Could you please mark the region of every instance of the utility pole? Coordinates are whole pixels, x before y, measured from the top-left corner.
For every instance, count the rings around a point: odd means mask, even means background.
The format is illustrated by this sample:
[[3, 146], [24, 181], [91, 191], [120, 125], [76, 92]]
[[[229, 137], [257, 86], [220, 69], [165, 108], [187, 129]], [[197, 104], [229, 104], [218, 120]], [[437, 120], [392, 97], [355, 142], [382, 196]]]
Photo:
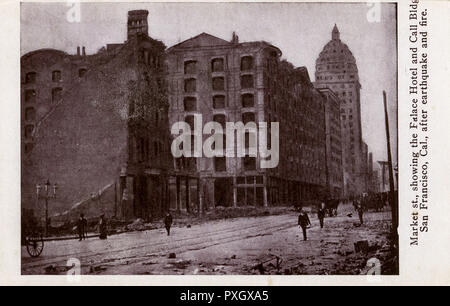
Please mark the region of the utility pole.
[[389, 173], [389, 184], [390, 186], [389, 199], [391, 207], [392, 217], [392, 222], [394, 238], [397, 245], [397, 251], [398, 249], [398, 203], [396, 200], [394, 186], [394, 181], [392, 161], [390, 141], [389, 122], [387, 107], [387, 102], [386, 93], [387, 92], [383, 91], [383, 97], [385, 117], [386, 134], [387, 142], [388, 167]]

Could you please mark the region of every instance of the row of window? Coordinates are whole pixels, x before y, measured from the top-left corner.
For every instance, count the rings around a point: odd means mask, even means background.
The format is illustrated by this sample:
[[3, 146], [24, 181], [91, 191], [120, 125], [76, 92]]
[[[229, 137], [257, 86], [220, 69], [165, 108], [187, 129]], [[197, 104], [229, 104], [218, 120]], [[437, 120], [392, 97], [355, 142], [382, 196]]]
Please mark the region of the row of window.
[[[333, 76], [318, 76], [317, 79], [320, 80], [332, 80], [334, 79]], [[343, 75], [338, 75], [337, 78], [338, 80], [342, 80], [346, 77]], [[349, 77], [350, 79], [354, 79], [355, 77], [354, 75], [350, 75]]]
[[[256, 123], [255, 114], [256, 113], [250, 112], [246, 112], [242, 114], [242, 122], [245, 124], [252, 122]], [[215, 114], [213, 117], [213, 121], [218, 123], [222, 125], [224, 129], [226, 125], [226, 116], [223, 114]], [[190, 125], [191, 130], [194, 130], [194, 115], [188, 115], [186, 116], [185, 117], [185, 122]]]
[[[246, 156], [242, 158], [242, 162], [243, 168], [246, 171], [253, 171], [257, 169], [256, 166], [256, 157]], [[214, 157], [213, 162], [214, 160], [214, 170], [217, 172], [222, 172], [227, 171], [226, 161], [226, 157]]]
[[32, 137], [32, 136], [34, 129], [34, 125], [26, 125], [24, 129], [24, 134], [26, 135], [24, 135], [26, 139], [31, 139]]
[[[195, 111], [197, 110], [197, 101], [196, 97], [185, 97], [183, 102], [184, 108], [184, 110], [188, 112]], [[212, 99], [212, 105], [214, 109], [222, 109], [226, 107], [225, 99], [225, 95], [215, 95]], [[246, 108], [253, 107], [254, 107], [254, 98], [253, 94], [248, 93], [246, 94], [241, 95], [241, 99], [242, 107]]]
[[[37, 78], [37, 73], [35, 72], [28, 72], [25, 76], [25, 83], [29, 84], [34, 83], [36, 82]], [[54, 70], [51, 75], [52, 77], [52, 81], [54, 82], [58, 82], [62, 80], [62, 72], [59, 70]], [[78, 71], [78, 76], [79, 78], [83, 78], [85, 75], [87, 71], [88, 70], [84, 68], [80, 68]]]
[[[196, 74], [198, 71], [198, 62], [194, 60], [184, 61], [184, 74]], [[225, 69], [224, 59], [222, 58], [215, 58], [211, 60], [211, 71], [214, 72], [223, 72]], [[252, 70], [254, 66], [253, 60], [253, 56], [245, 56], [241, 58], [241, 60], [240, 67], [241, 71], [245, 71]]]
[[[30, 90], [26, 90], [25, 93], [24, 97], [25, 99], [25, 103], [35, 103], [36, 101], [36, 91], [33, 89], [28, 89]], [[62, 88], [58, 87], [54, 88], [52, 88], [51, 93], [51, 95], [52, 103], [57, 102], [62, 98]]]
[[[338, 64], [326, 65], [326, 69], [336, 69], [349, 68], [354, 68], [357, 66], [353, 64], [348, 63], [350, 64]], [[318, 68], [318, 70], [322, 70], [325, 69], [325, 65], [319, 65]]]
[[130, 141], [130, 159], [135, 162], [148, 162], [152, 158], [156, 158], [162, 155], [164, 148], [162, 143], [154, 140], [151, 148], [149, 137], [140, 137], [138, 138], [132, 138], [132, 141]]
[[[196, 166], [196, 158], [188, 158], [183, 157], [176, 159], [176, 166], [178, 170], [195, 170]], [[213, 157], [213, 163], [214, 171], [219, 172], [223, 172], [227, 171], [226, 157]], [[242, 158], [242, 163], [244, 171], [253, 171], [257, 169], [256, 164], [256, 157], [247, 156]], [[238, 184], [245, 184], [245, 177], [238, 177]], [[262, 184], [262, 180], [257, 179], [257, 184]], [[247, 184], [254, 184], [253, 181], [248, 180]]]
[[[197, 91], [197, 80], [194, 78], [189, 78], [184, 80], [184, 92], [187, 93], [193, 93]], [[240, 83], [242, 89], [247, 89], [254, 88], [254, 84], [253, 75], [243, 75], [242, 74]], [[213, 77], [212, 80], [212, 90], [217, 91], [224, 91], [225, 89], [225, 81], [224, 77]]]

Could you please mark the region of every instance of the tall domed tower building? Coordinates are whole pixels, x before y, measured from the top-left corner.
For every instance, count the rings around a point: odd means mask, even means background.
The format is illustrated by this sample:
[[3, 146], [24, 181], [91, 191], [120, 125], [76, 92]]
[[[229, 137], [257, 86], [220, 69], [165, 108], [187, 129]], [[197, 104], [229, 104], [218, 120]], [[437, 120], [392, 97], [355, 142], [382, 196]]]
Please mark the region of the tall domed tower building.
[[360, 93], [361, 86], [359, 82], [358, 71], [355, 58], [346, 44], [341, 41], [340, 34], [336, 24], [332, 31], [332, 38], [324, 47], [316, 61], [315, 84], [316, 88], [322, 88], [327, 87], [337, 94], [341, 102], [340, 108], [341, 118], [342, 148], [342, 158], [344, 173], [344, 196], [350, 196], [359, 194], [365, 191], [365, 175], [362, 149], [363, 145], [362, 137], [361, 118]]

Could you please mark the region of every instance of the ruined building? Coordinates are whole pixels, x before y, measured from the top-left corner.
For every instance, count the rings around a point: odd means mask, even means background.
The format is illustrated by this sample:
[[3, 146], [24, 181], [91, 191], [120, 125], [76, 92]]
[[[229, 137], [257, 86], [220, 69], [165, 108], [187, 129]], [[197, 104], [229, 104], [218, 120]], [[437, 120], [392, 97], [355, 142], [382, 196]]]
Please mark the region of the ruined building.
[[[317, 199], [324, 195], [326, 181], [325, 164], [325, 134], [324, 111], [322, 97], [314, 88], [309, 78], [306, 68], [295, 68], [290, 63], [280, 60], [281, 52], [278, 48], [264, 41], [252, 42], [240, 42], [234, 33], [231, 41], [224, 40], [205, 33], [182, 42], [168, 49], [167, 54], [168, 69], [169, 117], [170, 125], [182, 121], [188, 122], [193, 128], [195, 115], [202, 115], [203, 123], [213, 121], [220, 123], [224, 128], [226, 122], [280, 122], [280, 159], [277, 168], [267, 169], [260, 167], [261, 156], [227, 157], [198, 157], [180, 158], [175, 161], [176, 185], [180, 185], [179, 180], [190, 181], [193, 176], [199, 178], [197, 193], [201, 195], [203, 209], [216, 206], [273, 205], [299, 204], [311, 199]], [[180, 207], [176, 202], [172, 208]], [[203, 135], [203, 140], [209, 135]], [[247, 139], [246, 150], [249, 144]]]
[[115, 215], [126, 218], [137, 217], [149, 218], [167, 209], [168, 195], [167, 175], [172, 166], [169, 151], [169, 130], [167, 114], [168, 108], [164, 70], [165, 45], [149, 37], [147, 31], [147, 11], [130, 11], [128, 15], [128, 37], [124, 43], [109, 45], [93, 55], [78, 52], [74, 56], [55, 50], [37, 50], [21, 57], [22, 93], [22, 207], [42, 210], [42, 199], [37, 201], [35, 184], [43, 184], [48, 178], [59, 185], [56, 199], [50, 201], [49, 211], [67, 215], [69, 207], [79, 207], [90, 215], [106, 212], [109, 217]]
[[323, 96], [325, 110], [326, 140], [326, 177], [327, 179], [326, 184], [328, 191], [328, 195], [332, 198], [336, 199], [343, 198], [344, 194], [343, 168], [342, 167], [342, 143], [341, 126], [340, 111], [341, 99], [330, 89], [326, 87], [320, 88], [316, 88]]
[[[149, 219], [160, 216], [169, 209], [199, 211], [221, 206], [239, 206], [298, 205], [341, 194], [342, 186], [340, 148], [339, 100], [343, 100], [340, 86], [316, 90], [306, 68], [294, 66], [281, 58], [281, 50], [265, 41], [241, 42], [234, 33], [231, 42], [203, 33], [165, 50], [164, 44], [148, 36], [148, 12], [144, 10], [128, 11], [127, 36], [126, 42], [110, 44], [89, 56], [82, 47], [74, 55], [48, 48], [31, 52], [21, 57], [22, 165], [22, 207], [42, 211], [43, 199], [36, 198], [36, 184], [43, 184], [48, 179], [59, 186], [56, 198], [50, 201], [50, 216], [73, 218], [80, 212], [92, 217], [104, 211], [108, 217]], [[226, 122], [256, 123], [259, 128], [262, 122], [279, 122], [279, 160], [276, 168], [261, 168], [262, 156], [250, 154], [251, 133], [245, 134], [245, 156], [187, 157], [173, 158], [171, 151], [171, 126], [177, 122], [185, 122], [194, 127], [196, 115], [202, 115], [203, 123], [214, 121], [225, 127]], [[359, 115], [359, 84], [354, 75], [346, 75], [345, 92], [358, 97], [357, 108], [347, 108]], [[318, 84], [326, 76], [321, 72], [326, 64], [319, 60]], [[267, 132], [269, 149], [273, 146], [270, 127]], [[347, 185], [357, 183], [356, 177], [348, 176]], [[355, 139], [360, 139], [360, 127], [352, 132]], [[334, 37], [333, 44], [338, 44], [338, 34]], [[356, 72], [356, 66], [350, 66], [349, 71]], [[344, 119], [342, 125], [345, 129], [348, 121]], [[339, 92], [339, 99], [333, 92]]]

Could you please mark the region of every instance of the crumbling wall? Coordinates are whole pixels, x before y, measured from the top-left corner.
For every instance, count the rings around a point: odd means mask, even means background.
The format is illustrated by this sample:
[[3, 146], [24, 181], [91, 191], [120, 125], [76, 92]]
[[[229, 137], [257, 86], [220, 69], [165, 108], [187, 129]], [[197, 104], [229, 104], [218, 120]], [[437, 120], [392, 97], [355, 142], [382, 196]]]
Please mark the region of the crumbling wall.
[[30, 154], [23, 158], [22, 169], [22, 207], [35, 209], [37, 216], [43, 216], [43, 210], [44, 200], [36, 201], [36, 184], [44, 184], [48, 178], [52, 184], [58, 183], [57, 198], [49, 200], [49, 215], [63, 212], [73, 205], [118, 179], [122, 167], [126, 166], [127, 158], [128, 83], [136, 78], [133, 67], [133, 50], [124, 46], [121, 51], [114, 55], [103, 53], [93, 56], [89, 59], [91, 63], [90, 68], [83, 81], [73, 83], [65, 90], [61, 100], [58, 104], [54, 105], [48, 115], [37, 124], [34, 132], [35, 146]]

